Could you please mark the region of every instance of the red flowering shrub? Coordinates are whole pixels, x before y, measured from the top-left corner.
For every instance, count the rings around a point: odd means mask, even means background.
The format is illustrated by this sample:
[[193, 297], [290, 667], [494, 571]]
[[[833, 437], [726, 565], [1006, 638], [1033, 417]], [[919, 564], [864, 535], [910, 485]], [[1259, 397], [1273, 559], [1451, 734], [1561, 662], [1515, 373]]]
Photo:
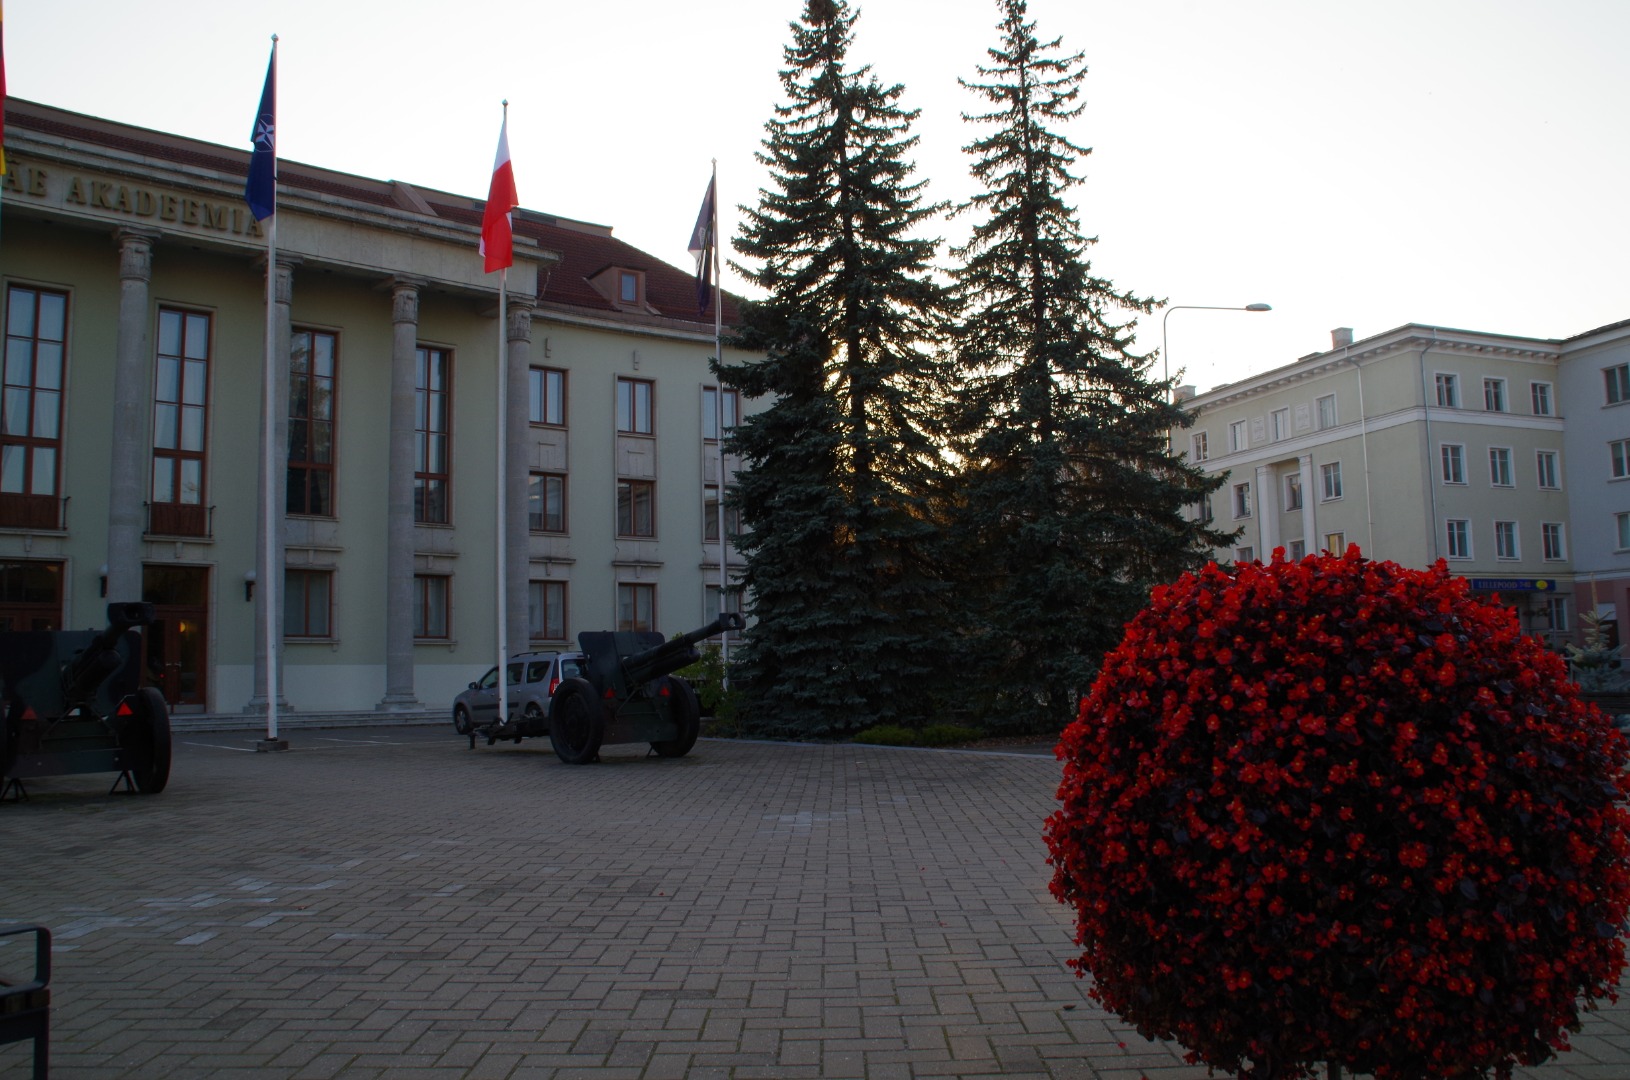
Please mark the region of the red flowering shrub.
[[1179, 1039], [1192, 1060], [1257, 1078], [1307, 1077], [1324, 1060], [1386, 1080], [1497, 1075], [1550, 1058], [1578, 1027], [1579, 1001], [1616, 1000], [1630, 887], [1625, 741], [1598, 710], [1580, 701], [1560, 659], [1520, 632], [1511, 611], [1475, 600], [1441, 563], [1428, 572], [1362, 559], [1354, 547], [1345, 555], [1205, 571], [1158, 590], [1111, 655], [1058, 750], [1065, 763], [1060, 808], [1045, 825], [1054, 895], [1077, 910], [1078, 971], [1093, 976], [1092, 996], [1150, 1037]]

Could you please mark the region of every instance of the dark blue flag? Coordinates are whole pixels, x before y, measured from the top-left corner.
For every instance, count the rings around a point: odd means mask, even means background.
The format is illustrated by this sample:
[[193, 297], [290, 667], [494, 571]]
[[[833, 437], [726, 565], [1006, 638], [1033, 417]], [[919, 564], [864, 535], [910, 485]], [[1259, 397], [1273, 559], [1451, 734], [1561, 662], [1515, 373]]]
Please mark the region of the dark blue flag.
[[716, 175], [711, 178], [690, 239], [688, 251], [696, 259], [696, 282], [697, 312], [699, 317], [707, 311], [712, 277], [716, 223]]
[[275, 53], [275, 43], [269, 63], [262, 96], [252, 134], [253, 149], [244, 194], [245, 200], [257, 221], [262, 221], [274, 214], [276, 207], [275, 90]]

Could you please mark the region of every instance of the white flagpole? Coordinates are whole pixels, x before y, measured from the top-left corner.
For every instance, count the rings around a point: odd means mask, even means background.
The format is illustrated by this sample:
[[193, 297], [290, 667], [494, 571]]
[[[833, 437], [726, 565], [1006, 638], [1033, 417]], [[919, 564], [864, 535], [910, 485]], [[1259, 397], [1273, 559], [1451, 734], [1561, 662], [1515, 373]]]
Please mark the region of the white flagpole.
[[[507, 489], [506, 451], [507, 447], [507, 356], [507, 266], [500, 269], [500, 292], [498, 314], [498, 337], [496, 450], [496, 560], [495, 565], [496, 599], [498, 714], [495, 722], [501, 726], [508, 722], [506, 569]], [[504, 117], [503, 128], [507, 133], [507, 98], [503, 103]]]
[[[263, 562], [266, 580], [257, 583], [263, 592], [266, 686], [267, 744], [278, 741], [277, 697], [278, 693], [277, 650], [281, 568], [274, 563], [277, 548], [274, 537], [281, 520], [276, 512], [275, 414], [276, 390], [275, 374], [276, 336], [275, 322], [276, 302], [276, 232], [278, 216], [276, 212], [276, 135], [274, 127], [273, 171], [273, 212], [267, 220], [266, 317], [263, 399], [264, 447], [263, 477], [264, 497]], [[272, 36], [273, 114], [275, 118], [277, 34]]]
[[[724, 410], [723, 404], [725, 391], [722, 373], [717, 381], [716, 398], [716, 426], [718, 457], [718, 497], [716, 506], [720, 556], [719, 575], [719, 615], [725, 614], [729, 582], [728, 569], [729, 540], [726, 530], [726, 468]], [[716, 362], [722, 369], [722, 269], [719, 259], [719, 195], [717, 181], [717, 161], [713, 159], [711, 226], [713, 275], [714, 349]], [[727, 629], [721, 631], [721, 676], [724, 686], [728, 688], [729, 633]]]

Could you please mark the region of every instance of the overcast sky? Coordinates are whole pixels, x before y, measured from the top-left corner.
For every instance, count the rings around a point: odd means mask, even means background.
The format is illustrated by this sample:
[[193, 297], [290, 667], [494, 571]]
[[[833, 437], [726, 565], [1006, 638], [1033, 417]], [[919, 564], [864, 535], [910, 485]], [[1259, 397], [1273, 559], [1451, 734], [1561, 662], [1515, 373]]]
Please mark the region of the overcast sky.
[[[1076, 198], [1098, 273], [1125, 289], [1180, 305], [1273, 304], [1273, 313], [1181, 311], [1170, 316], [1169, 361], [1202, 389], [1330, 347], [1330, 329], [1350, 325], [1360, 338], [1409, 322], [1557, 338], [1630, 317], [1630, 230], [1629, 3], [1624, 0], [1138, 0], [1030, 0], [1039, 33], [1087, 55], [1086, 108], [1068, 134], [1092, 150]], [[207, 0], [9, 0], [3, 21], [8, 90], [24, 99], [246, 149], [273, 32], [279, 35], [279, 152], [287, 160], [484, 197], [505, 98], [510, 101], [510, 144], [522, 204], [531, 209], [612, 226], [622, 239], [680, 266], [711, 163], [718, 159], [726, 236], [764, 181], [754, 157], [779, 90], [782, 50], [803, 0], [635, 0], [598, 4], [559, 0], [272, 0], [255, 4]], [[933, 199], [965, 200], [972, 186], [962, 148], [977, 132], [959, 117], [983, 105], [959, 86], [998, 41], [995, 0], [863, 0], [853, 56], [920, 110], [916, 163]], [[1161, 346], [1160, 314], [1143, 319], [1140, 345]], [[955, 241], [966, 227], [959, 218], [939, 231]]]

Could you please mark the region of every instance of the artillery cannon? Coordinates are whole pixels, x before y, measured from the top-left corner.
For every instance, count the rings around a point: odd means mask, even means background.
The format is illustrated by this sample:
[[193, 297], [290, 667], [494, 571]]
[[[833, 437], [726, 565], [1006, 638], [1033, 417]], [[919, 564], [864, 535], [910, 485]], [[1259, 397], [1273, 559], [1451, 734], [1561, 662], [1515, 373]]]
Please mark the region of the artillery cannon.
[[583, 764], [595, 761], [603, 744], [648, 742], [655, 753], [664, 757], [682, 757], [694, 746], [700, 732], [700, 706], [696, 693], [686, 680], [672, 674], [701, 658], [695, 644], [720, 632], [741, 630], [745, 624], [741, 614], [728, 611], [708, 625], [668, 641], [652, 631], [586, 631], [579, 634], [580, 649], [587, 658], [585, 677], [563, 680], [550, 700], [550, 737], [555, 752], [564, 763]]
[[139, 688], [141, 629], [152, 622], [152, 604], [126, 601], [107, 605], [108, 628], [101, 631], [0, 631], [0, 697], [5, 707], [0, 726], [0, 799], [11, 791], [24, 795], [23, 778], [114, 771], [130, 790], [154, 794], [167, 784], [171, 760], [171, 735], [167, 708], [160, 692], [152, 687]]

